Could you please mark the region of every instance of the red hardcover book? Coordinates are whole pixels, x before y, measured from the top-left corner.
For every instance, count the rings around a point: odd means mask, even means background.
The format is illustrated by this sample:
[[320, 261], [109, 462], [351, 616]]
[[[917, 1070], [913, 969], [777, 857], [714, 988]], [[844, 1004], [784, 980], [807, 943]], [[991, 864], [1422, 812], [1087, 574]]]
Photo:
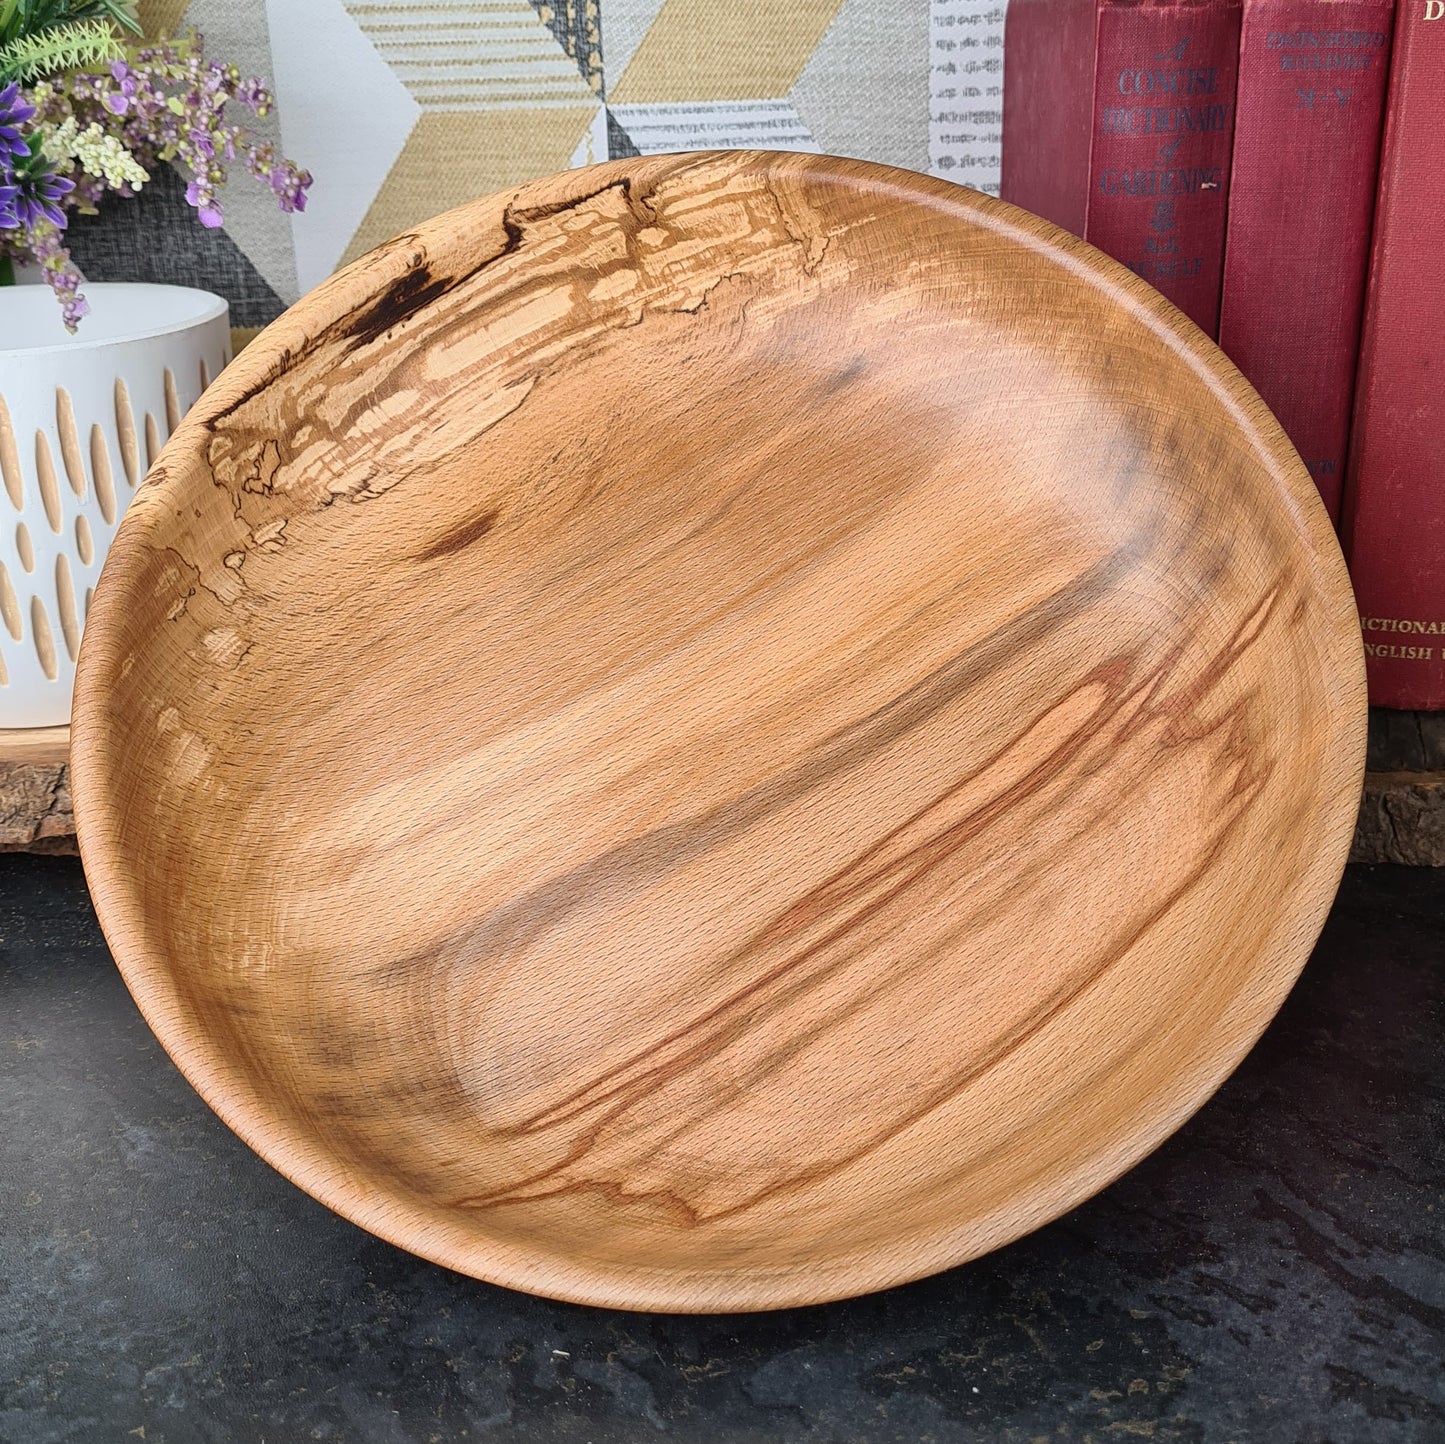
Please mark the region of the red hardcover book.
[[1445, 0], [1399, 0], [1345, 502], [1345, 536], [1365, 639], [1371, 701], [1380, 706], [1427, 710], [1445, 709], [1445, 262], [1441, 255], [1445, 196]]
[[1242, 0], [1011, 0], [1006, 19], [1001, 196], [1082, 236], [1152, 283], [1211, 336], [1217, 334]]
[[1394, 0], [1244, 0], [1219, 342], [1275, 413], [1314, 477], [1333, 521], [1339, 520], [1375, 196]]

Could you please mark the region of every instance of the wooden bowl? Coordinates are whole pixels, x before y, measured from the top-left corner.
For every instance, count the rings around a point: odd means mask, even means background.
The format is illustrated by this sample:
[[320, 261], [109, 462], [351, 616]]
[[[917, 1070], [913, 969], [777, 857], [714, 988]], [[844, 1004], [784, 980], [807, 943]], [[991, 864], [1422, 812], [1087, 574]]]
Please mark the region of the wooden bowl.
[[1151, 289], [1087, 246], [1016, 209], [922, 176], [823, 157], [714, 154], [614, 162], [478, 201], [401, 236], [320, 287], [252, 344], [176, 431], [122, 526], [88, 620], [76, 707], [73, 782], [83, 855], [106, 936], [144, 1015], [203, 1098], [267, 1161], [343, 1216], [431, 1260], [515, 1288], [612, 1307], [712, 1311], [795, 1305], [872, 1290], [957, 1264], [1058, 1216], [1132, 1165], [1198, 1107], [1248, 1050], [1303, 965], [1340, 877], [1359, 795], [1366, 711], [1360, 641], [1345, 570], [1308, 475], [1271, 416], [1220, 352]]

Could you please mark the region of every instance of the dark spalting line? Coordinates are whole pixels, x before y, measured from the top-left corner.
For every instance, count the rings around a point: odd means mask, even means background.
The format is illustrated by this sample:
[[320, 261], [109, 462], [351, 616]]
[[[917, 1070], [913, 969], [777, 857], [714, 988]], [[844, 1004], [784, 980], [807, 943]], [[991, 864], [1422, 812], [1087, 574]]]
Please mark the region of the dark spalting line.
[[484, 537], [492, 530], [500, 515], [499, 508], [492, 507], [465, 519], [417, 554], [414, 560], [419, 563], [428, 562], [460, 551]]
[[[1266, 783], [1270, 767], [1252, 776], [1247, 787], [1232, 789], [1239, 805], [1218, 830], [1213, 842], [1183, 879], [1131, 931], [1111, 941], [1095, 964], [1019, 1020], [985, 1056], [922, 1093], [914, 1106], [877, 1127], [852, 1148], [749, 1192], [745, 1198], [727, 1207], [706, 1211], [688, 1203], [672, 1190], [638, 1190], [628, 1193], [612, 1180], [569, 1180], [551, 1188], [539, 1187], [582, 1161], [598, 1144], [606, 1128], [638, 1101], [632, 1097], [597, 1120], [573, 1141], [566, 1158], [535, 1175], [498, 1190], [455, 1200], [455, 1207], [484, 1210], [597, 1191], [660, 1204], [690, 1226], [724, 1220], [779, 1195], [803, 1191], [861, 1159], [965, 1089], [1030, 1040], [1088, 990], [1137, 945], [1212, 870], [1221, 851], [1249, 809], [1248, 804]], [[682, 1125], [649, 1146], [654, 1153], [697, 1124], [699, 1116], [690, 1116]], [[649, 1096], [657, 1086], [654, 1081], [641, 1096]]]
[[[403, 274], [363, 310], [351, 314], [345, 331], [355, 347], [371, 343], [446, 295], [462, 282], [462, 277], [434, 276], [426, 262], [422, 261]], [[507, 244], [493, 259], [499, 258], [520, 243], [520, 231], [515, 236], [509, 231]]]
[[[343, 341], [348, 354], [386, 336], [509, 255], [519, 252], [525, 244], [529, 225], [566, 213], [615, 190], [624, 197], [631, 219], [630, 246], [638, 230], [656, 223], [655, 189], [639, 187], [629, 175], [583, 194], [548, 204], [525, 207], [507, 206], [499, 221], [506, 237], [505, 243], [465, 271], [437, 276], [428, 262], [422, 238], [417, 233], [398, 238], [388, 246], [414, 245], [416, 253], [412, 266], [376, 299], [332, 323], [309, 339], [301, 349], [285, 352], [256, 385], [205, 421], [212, 436], [220, 435], [220, 423], [328, 342]], [[373, 403], [370, 395], [360, 398], [330, 429], [347, 435]], [[434, 324], [427, 346], [439, 344], [449, 331], [474, 324], [474, 317], [462, 313], [447, 324]], [[661, 180], [670, 180], [698, 162], [673, 167]], [[320, 505], [330, 507], [339, 497], [331, 494]], [[213, 475], [218, 469], [213, 455], [208, 456]], [[216, 484], [231, 493], [232, 488], [216, 478]]]
[[509, 206], [502, 211], [501, 225], [507, 239], [503, 246], [477, 265], [455, 275], [433, 277], [424, 260], [397, 281], [378, 301], [354, 313], [340, 325], [340, 333], [352, 342], [350, 350], [371, 343], [503, 259], [520, 251], [526, 239], [526, 226], [573, 211], [611, 191], [621, 191], [638, 229], [655, 221], [655, 210], [650, 206], [651, 191], [635, 195], [632, 177], [624, 176], [594, 190], [549, 204], [520, 208]]
[[845, 365], [836, 368], [820, 380], [819, 385], [820, 397], [824, 399], [836, 397], [862, 379], [868, 374], [870, 367], [869, 356], [861, 352], [854, 355]]
[[[301, 347], [284, 349], [256, 382], [233, 401], [206, 417], [204, 424], [214, 434], [219, 425], [323, 347], [339, 340], [349, 341], [351, 351], [385, 335], [387, 331], [414, 316], [502, 260], [520, 250], [526, 239], [525, 225], [573, 210], [613, 190], [620, 190], [640, 225], [647, 225], [654, 214], [651, 204], [652, 190], [638, 190], [629, 175], [594, 190], [550, 204], [525, 208], [505, 207], [500, 221], [507, 240], [468, 268], [451, 275], [434, 275], [426, 256], [422, 237], [416, 232], [400, 235], [376, 250], [414, 246], [418, 253], [415, 263], [377, 299], [369, 300], [315, 333]], [[666, 175], [667, 180], [681, 172], [676, 169]]]

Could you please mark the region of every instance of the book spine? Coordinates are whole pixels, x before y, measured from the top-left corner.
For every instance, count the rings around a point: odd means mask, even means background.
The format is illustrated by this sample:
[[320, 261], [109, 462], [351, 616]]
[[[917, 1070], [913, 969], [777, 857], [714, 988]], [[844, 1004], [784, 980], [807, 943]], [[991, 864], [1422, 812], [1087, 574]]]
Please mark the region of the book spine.
[[1427, 710], [1445, 709], [1445, 268], [1441, 256], [1441, 224], [1445, 205], [1445, 0], [1398, 0], [1394, 43], [1346, 495], [1344, 530], [1364, 635], [1371, 699], [1378, 706]]
[[1219, 342], [1278, 418], [1309, 468], [1333, 521], [1339, 520], [1377, 177], [1394, 0], [1244, 0]]
[[1096, 35], [1096, 0], [1010, 0], [1005, 21], [1001, 197], [1082, 237], [1085, 228]]
[[1084, 237], [1154, 285], [1209, 335], [1217, 335], [1222, 279], [1241, 14], [1241, 0], [1100, 0], [1098, 10], [1088, 198]]

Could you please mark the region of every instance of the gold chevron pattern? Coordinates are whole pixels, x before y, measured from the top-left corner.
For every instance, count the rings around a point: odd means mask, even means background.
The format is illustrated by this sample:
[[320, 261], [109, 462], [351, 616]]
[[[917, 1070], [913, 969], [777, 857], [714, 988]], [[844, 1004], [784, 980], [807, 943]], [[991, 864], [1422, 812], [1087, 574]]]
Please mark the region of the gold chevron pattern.
[[346, 9], [380, 56], [424, 110], [452, 112], [475, 109], [528, 109], [578, 105], [594, 99], [575, 57], [568, 54], [536, 8], [526, 0], [475, 0], [471, 3], [417, 3], [413, 0], [347, 0]]
[[[194, 28], [273, 83], [284, 149], [317, 176], [306, 212], [289, 223], [296, 287], [286, 301], [393, 234], [476, 195], [501, 190], [535, 176], [617, 156], [740, 147], [833, 152], [922, 169], [928, 168], [929, 14], [969, 0], [662, 0], [139, 0], [139, 14], [151, 36]], [[291, 271], [291, 258], [267, 254], [267, 276]], [[245, 185], [237, 184], [227, 213], [243, 214]], [[248, 231], [235, 237], [247, 254]]]

